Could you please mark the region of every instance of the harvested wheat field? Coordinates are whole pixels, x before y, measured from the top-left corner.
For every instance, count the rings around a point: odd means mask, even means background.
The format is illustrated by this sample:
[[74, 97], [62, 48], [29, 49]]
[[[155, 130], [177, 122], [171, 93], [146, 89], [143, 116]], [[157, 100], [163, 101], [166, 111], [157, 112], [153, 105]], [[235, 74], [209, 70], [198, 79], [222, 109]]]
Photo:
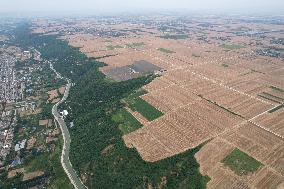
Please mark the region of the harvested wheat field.
[[[156, 161], [167, 157], [174, 154], [182, 152], [190, 148], [192, 148], [204, 142], [226, 130], [230, 129], [241, 121], [239, 117], [231, 114], [220, 108], [204, 100], [197, 100], [195, 103], [189, 104], [174, 111], [169, 113], [155, 121], [154, 121], [140, 129], [124, 136], [125, 141], [128, 146], [132, 146], [136, 148], [144, 160], [151, 161]], [[160, 152], [153, 157], [150, 156], [156, 152]], [[217, 117], [220, 119], [212, 119], [212, 117]], [[151, 138], [153, 140], [147, 140], [147, 138]]]
[[255, 122], [276, 133], [282, 136], [284, 136], [284, 119], [283, 121], [284, 113], [284, 107], [283, 107], [280, 105], [278, 105], [277, 107], [266, 113], [261, 116], [257, 117], [254, 121]]

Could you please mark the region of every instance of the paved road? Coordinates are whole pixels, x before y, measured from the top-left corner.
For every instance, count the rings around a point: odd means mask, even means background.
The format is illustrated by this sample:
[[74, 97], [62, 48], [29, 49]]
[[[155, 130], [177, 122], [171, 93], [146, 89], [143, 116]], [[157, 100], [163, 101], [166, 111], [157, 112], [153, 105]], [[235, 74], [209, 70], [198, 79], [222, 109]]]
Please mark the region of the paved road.
[[[69, 91], [71, 87], [71, 84], [69, 80], [67, 78], [68, 83], [66, 86], [66, 87], [63, 98], [57, 103], [53, 106], [52, 111], [52, 113], [55, 119], [58, 123], [62, 132], [64, 142], [61, 157], [61, 163], [65, 172], [73, 185], [75, 188], [76, 189], [85, 189], [87, 188], [82, 182], [79, 178], [77, 174], [73, 168], [69, 158], [70, 145], [71, 141], [69, 132], [65, 122], [64, 119], [63, 120], [58, 112], [58, 106], [66, 100], [69, 94]], [[57, 74], [56, 70], [54, 70]]]

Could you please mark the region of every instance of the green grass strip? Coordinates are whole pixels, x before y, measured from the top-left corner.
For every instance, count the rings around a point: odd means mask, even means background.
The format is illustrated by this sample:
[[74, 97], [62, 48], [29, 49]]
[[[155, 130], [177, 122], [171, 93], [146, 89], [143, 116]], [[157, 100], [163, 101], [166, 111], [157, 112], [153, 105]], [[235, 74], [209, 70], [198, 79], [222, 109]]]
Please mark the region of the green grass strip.
[[124, 108], [122, 109], [112, 116], [112, 120], [118, 123], [120, 123], [119, 126], [119, 128], [123, 134], [124, 135], [132, 132], [142, 127], [143, 125], [129, 112], [125, 109]]
[[160, 48], [156, 49], [162, 52], [172, 54], [170, 53], [174, 53], [176, 52], [163, 48]]
[[270, 86], [271, 89], [281, 92], [284, 92], [284, 90], [280, 88], [274, 86]]
[[282, 104], [268, 111], [270, 113], [272, 113], [280, 109], [284, 108], [284, 104]]
[[244, 48], [244, 46], [239, 44], [225, 44], [221, 45], [221, 47], [227, 49], [232, 50]]
[[136, 98], [134, 103], [130, 105], [133, 110], [137, 111], [144, 117], [149, 121], [152, 121], [162, 116], [164, 114], [158, 110], [150, 104], [144, 100], [140, 98]]

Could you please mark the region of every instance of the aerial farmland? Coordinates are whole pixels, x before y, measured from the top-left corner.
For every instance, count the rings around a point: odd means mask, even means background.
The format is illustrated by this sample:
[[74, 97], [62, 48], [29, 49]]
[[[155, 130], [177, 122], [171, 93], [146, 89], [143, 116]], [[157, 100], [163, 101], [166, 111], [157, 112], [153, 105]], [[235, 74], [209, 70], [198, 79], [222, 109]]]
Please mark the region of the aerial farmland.
[[133, 94], [122, 100], [125, 106], [113, 119], [118, 122], [123, 116], [130, 119], [128, 124], [120, 127], [125, 145], [136, 150], [145, 162], [155, 162], [169, 158], [201, 145], [201, 149], [196, 153], [195, 157], [200, 165], [201, 174], [210, 176], [207, 188], [284, 188], [284, 182], [284, 32], [284, 25], [272, 19], [266, 20], [262, 18], [205, 16], [187, 16], [183, 17], [151, 15], [152, 16], [138, 16], [134, 19], [122, 17], [105, 19], [98, 17], [74, 20], [70, 19], [53, 21], [40, 19], [33, 21], [32, 33], [50, 35], [58, 34], [59, 38], [75, 48], [79, 48], [82, 53], [95, 60], [104, 63], [100, 70], [109, 82], [122, 82], [140, 77], [154, 76], [153, 80]]

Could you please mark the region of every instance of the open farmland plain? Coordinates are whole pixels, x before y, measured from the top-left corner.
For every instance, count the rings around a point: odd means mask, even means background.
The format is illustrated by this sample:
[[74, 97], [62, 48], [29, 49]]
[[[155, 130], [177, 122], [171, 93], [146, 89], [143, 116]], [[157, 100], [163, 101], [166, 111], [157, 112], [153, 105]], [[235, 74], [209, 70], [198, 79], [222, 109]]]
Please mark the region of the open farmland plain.
[[[36, 20], [33, 24], [33, 32], [41, 34], [60, 34], [60, 39], [65, 40], [72, 46], [79, 48], [81, 52], [90, 57], [106, 64], [100, 71], [106, 75], [109, 80], [119, 82], [145, 75], [152, 74], [156, 76], [154, 80], [142, 88], [147, 91], [130, 100], [125, 100], [127, 108], [123, 109], [136, 118], [133, 122], [140, 121], [141, 125], [123, 130], [123, 139], [127, 147], [136, 149], [144, 161], [151, 162], [156, 162], [179, 154], [203, 144], [201, 150], [197, 152], [195, 156], [200, 165], [200, 170], [203, 175], [207, 175], [212, 179], [207, 183], [207, 188], [284, 188], [284, 43], [284, 22], [283, 17], [272, 19], [254, 18], [246, 17], [242, 18], [234, 17], [224, 18], [216, 16], [201, 17], [193, 16], [186, 16], [182, 18], [175, 16], [156, 16], [136, 17], [132, 19], [123, 17], [105, 19], [101, 18], [92, 18], [77, 20], [62, 20], [58, 21]], [[138, 71], [137, 65], [141, 66], [143, 62], [143, 71]], [[149, 114], [143, 107], [152, 110]]]

